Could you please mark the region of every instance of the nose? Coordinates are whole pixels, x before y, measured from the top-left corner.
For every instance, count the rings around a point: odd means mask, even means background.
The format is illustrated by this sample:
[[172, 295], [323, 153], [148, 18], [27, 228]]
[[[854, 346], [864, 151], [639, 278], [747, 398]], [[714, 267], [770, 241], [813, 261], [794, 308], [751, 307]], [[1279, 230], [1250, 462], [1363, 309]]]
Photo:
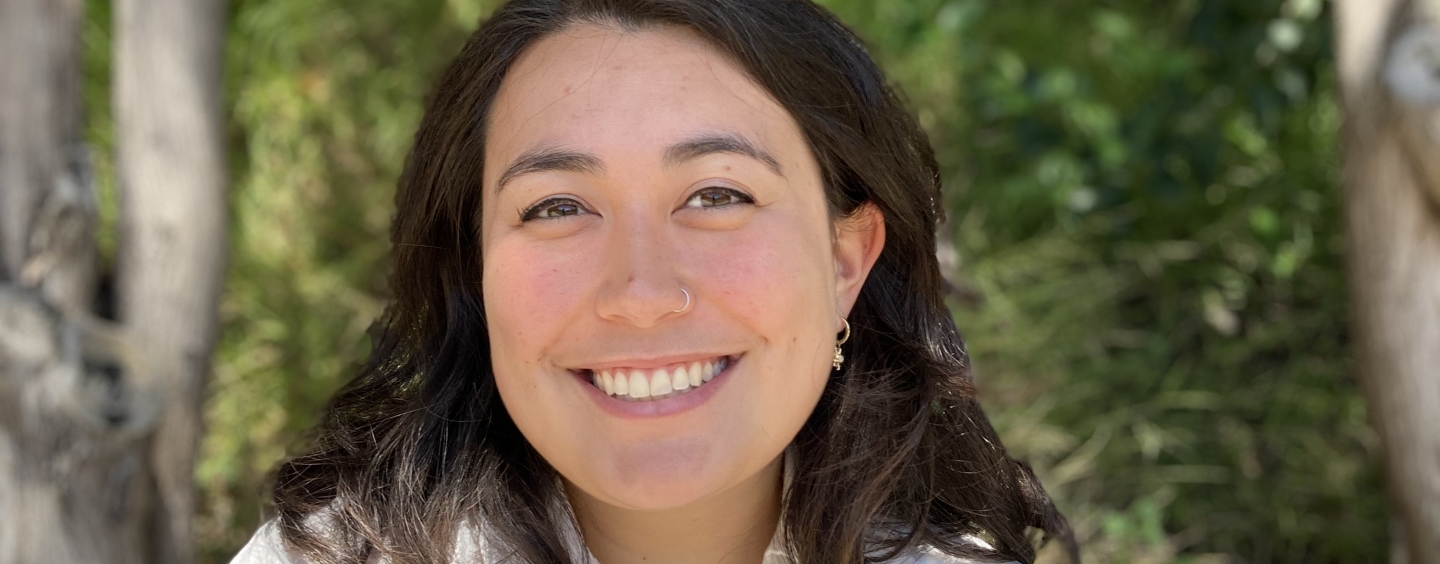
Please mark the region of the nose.
[[683, 292], [680, 278], [676, 269], [674, 240], [668, 235], [665, 222], [635, 218], [628, 221], [618, 221], [609, 232], [605, 248], [604, 272], [596, 300], [597, 313], [602, 318], [626, 323], [639, 328], [652, 327], [668, 316], [678, 315], [689, 310], [692, 290]]

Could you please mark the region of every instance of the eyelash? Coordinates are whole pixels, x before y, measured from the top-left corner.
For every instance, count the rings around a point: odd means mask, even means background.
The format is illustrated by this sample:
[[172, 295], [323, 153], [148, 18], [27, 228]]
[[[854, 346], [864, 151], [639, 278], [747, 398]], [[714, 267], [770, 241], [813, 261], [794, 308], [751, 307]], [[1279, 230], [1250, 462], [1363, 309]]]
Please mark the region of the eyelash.
[[[685, 201], [685, 207], [710, 208], [725, 207], [738, 204], [754, 204], [754, 199], [741, 191], [731, 188], [719, 186], [709, 186], [696, 191]], [[589, 211], [574, 198], [564, 197], [556, 197], [543, 200], [526, 209], [521, 212], [521, 221], [560, 219]], [[692, 206], [691, 201], [703, 194], [716, 192], [729, 196], [736, 201], [730, 203], [711, 206], [698, 205]], [[577, 212], [553, 217], [541, 217], [540, 213], [550, 207], [562, 204], [572, 205], [579, 210]]]
[[561, 219], [561, 218], [579, 214], [580, 212], [554, 217], [540, 217], [539, 214], [546, 208], [562, 204], [567, 204], [572, 205], [581, 211], [589, 211], [575, 199], [567, 197], [555, 197], [543, 200], [522, 211], [520, 221], [525, 222], [538, 219], [543, 220]]
[[736, 189], [720, 186], [709, 186], [696, 191], [685, 201], [685, 207], [691, 207], [690, 202], [703, 194], [711, 192], [718, 192], [730, 196], [736, 201], [729, 204], [724, 204], [716, 206], [692, 206], [703, 208], [708, 207], [712, 208], [719, 207], [724, 207], [739, 204], [754, 204], [754, 199], [748, 195]]

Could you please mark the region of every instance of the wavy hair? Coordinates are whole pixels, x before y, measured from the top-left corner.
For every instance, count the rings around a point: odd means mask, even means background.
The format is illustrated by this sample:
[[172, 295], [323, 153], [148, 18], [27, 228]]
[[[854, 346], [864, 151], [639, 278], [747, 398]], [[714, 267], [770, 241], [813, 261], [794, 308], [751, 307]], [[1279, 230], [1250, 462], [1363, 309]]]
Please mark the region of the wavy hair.
[[524, 439], [501, 402], [491, 368], [485, 309], [481, 298], [479, 228], [487, 113], [509, 67], [528, 45], [569, 25], [592, 24], [628, 31], [678, 25], [697, 32], [735, 60], [794, 117], [819, 165], [832, 217], [840, 221], [866, 202], [883, 213], [887, 239], [848, 319], [853, 329], [845, 369], [832, 374], [817, 406], [792, 443], [792, 482], [782, 503], [785, 534], [791, 554], [804, 564], [840, 564], [884, 560], [920, 543], [962, 558], [1032, 562], [1036, 553], [1033, 529], [1062, 540], [1073, 560], [1078, 560], [1069, 527], [1028, 467], [1009, 458], [976, 399], [964, 345], [944, 304], [934, 231], [942, 215], [938, 166], [928, 139], [853, 33], [830, 13], [806, 0], [512, 0], [493, 13], [467, 41], [433, 90], [398, 187], [393, 234], [392, 303], [372, 331], [373, 353], [355, 378], [333, 397], [307, 451], [280, 465], [273, 497], [286, 546], [319, 563], [359, 563], [379, 553], [396, 562], [447, 563], [460, 529], [465, 523], [484, 523], [488, 542], [503, 544], [521, 561], [540, 564], [573, 562], [557, 532], [573, 516], [565, 504], [558, 474]]

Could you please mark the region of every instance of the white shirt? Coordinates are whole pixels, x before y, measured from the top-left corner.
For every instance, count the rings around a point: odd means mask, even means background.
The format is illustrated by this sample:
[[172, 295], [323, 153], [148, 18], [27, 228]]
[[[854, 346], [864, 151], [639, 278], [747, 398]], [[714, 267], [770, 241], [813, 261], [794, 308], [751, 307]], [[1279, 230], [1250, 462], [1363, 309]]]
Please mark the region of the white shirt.
[[[236, 555], [230, 564], [307, 564], [307, 560], [297, 554], [290, 553], [284, 548], [277, 523], [273, 519], [260, 527], [246, 546]], [[458, 534], [452, 562], [456, 564], [490, 564], [502, 562], [503, 555], [472, 531], [468, 534]], [[906, 553], [896, 559], [890, 560], [889, 564], [980, 564], [973, 561], [950, 556], [927, 546]], [[766, 551], [763, 564], [788, 564], [787, 554], [780, 540], [780, 529]], [[568, 526], [564, 532], [573, 553], [583, 553], [582, 564], [599, 564]], [[971, 538], [972, 542], [984, 544], [982, 540]], [[372, 559], [374, 563], [383, 564], [384, 560]]]
[[[290, 552], [284, 547], [277, 522], [272, 520], [262, 525], [247, 544], [232, 560], [230, 564], [308, 564], [308, 560], [297, 554]], [[462, 533], [457, 536], [451, 559], [452, 564], [500, 564], [505, 562], [505, 554], [486, 540], [474, 526], [462, 526]], [[947, 555], [926, 545], [886, 562], [889, 564], [987, 564]], [[579, 562], [583, 564], [599, 564], [584, 544], [580, 533], [575, 530], [572, 523], [562, 523], [560, 533], [571, 555], [583, 555]], [[762, 564], [790, 564], [782, 535], [784, 528], [782, 519], [766, 551]], [[787, 449], [785, 456], [782, 488], [788, 490], [792, 479], [790, 457], [794, 455]], [[966, 534], [965, 539], [978, 547], [991, 548], [984, 540]], [[377, 556], [370, 560], [371, 564], [387, 564]], [[1004, 564], [1019, 564], [1012, 561]]]

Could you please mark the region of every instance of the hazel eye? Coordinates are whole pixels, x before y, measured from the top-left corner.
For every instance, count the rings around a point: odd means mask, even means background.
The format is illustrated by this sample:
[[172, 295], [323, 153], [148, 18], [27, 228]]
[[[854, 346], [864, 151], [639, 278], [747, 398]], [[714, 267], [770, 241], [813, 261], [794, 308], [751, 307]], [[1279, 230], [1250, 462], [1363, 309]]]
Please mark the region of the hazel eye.
[[713, 208], [745, 203], [745, 204], [754, 203], [753, 198], [735, 189], [717, 186], [704, 188], [696, 192], [686, 201], [685, 206], [693, 208]]
[[538, 219], [557, 219], [589, 213], [580, 203], [571, 198], [552, 198], [544, 200], [523, 211], [521, 218], [522, 222]]

